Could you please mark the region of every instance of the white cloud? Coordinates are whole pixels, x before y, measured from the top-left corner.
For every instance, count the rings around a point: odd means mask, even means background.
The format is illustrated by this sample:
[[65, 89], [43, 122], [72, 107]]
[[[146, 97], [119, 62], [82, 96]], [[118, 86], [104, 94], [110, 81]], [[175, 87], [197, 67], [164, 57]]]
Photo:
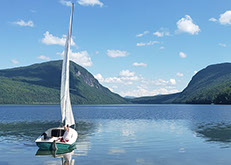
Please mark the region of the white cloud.
[[96, 51], [95, 54], [99, 54], [99, 51]]
[[101, 1], [97, 0], [80, 0], [77, 2], [81, 5], [86, 6], [92, 6], [99, 5], [101, 7], [104, 5]]
[[[124, 96], [149, 96], [161, 94], [167, 94], [179, 92], [176, 88], [175, 85], [176, 85], [176, 81], [175, 79], [171, 79], [168, 81], [160, 79], [156, 80], [142, 80], [140, 84], [144, 84], [137, 87], [139, 88], [134, 90], [128, 91], [126, 91], [120, 95]], [[156, 89], [151, 89], [154, 87], [155, 88], [156, 85]], [[158, 87], [159, 86], [161, 87]]]
[[161, 51], [162, 50], [166, 48], [163, 46], [160, 47]]
[[[62, 38], [61, 38], [54, 36], [47, 31], [47, 32], [42, 35], [44, 35], [44, 39], [43, 37], [41, 41], [43, 41], [41, 42], [47, 45], [58, 45], [65, 46], [66, 41], [66, 37], [64, 34]], [[71, 45], [74, 46], [76, 45], [74, 41], [73, 40], [72, 38], [71, 41]]]
[[121, 79], [122, 78], [116, 77], [107, 77], [109, 78], [105, 78], [104, 81], [106, 83], [123, 83]]
[[222, 47], [227, 47], [227, 45], [223, 43], [219, 43], [218, 45]]
[[99, 73], [94, 76], [97, 80], [112, 91], [114, 91], [119, 94], [123, 96], [134, 96], [138, 97], [143, 96], [148, 96], [162, 94], [167, 94], [179, 92], [176, 88], [177, 81], [176, 80], [172, 78], [167, 80], [160, 79], [154, 80], [146, 79], [141, 75], [136, 73], [129, 70], [121, 70], [117, 76], [111, 77], [104, 77]]
[[136, 35], [136, 37], [141, 37], [149, 33], [149, 31], [144, 31], [144, 32]]
[[135, 76], [126, 76], [128, 77], [124, 76], [126, 77], [120, 77], [121, 80], [126, 81], [137, 81], [143, 78], [140, 76], [141, 77]]
[[93, 76], [100, 82], [104, 82], [104, 79], [102, 75], [101, 74], [97, 74]]
[[231, 11], [226, 11], [226, 12], [220, 15], [219, 22], [224, 25], [228, 24], [229, 26], [231, 23]]
[[123, 83], [126, 85], [132, 85], [134, 83], [130, 81], [128, 82]]
[[[143, 77], [141, 75], [137, 76], [136, 77], [135, 72], [132, 72], [128, 70], [123, 70], [118, 74], [120, 75], [116, 77], [112, 77], [102, 78], [104, 77], [100, 74], [96, 74], [94, 77], [100, 81], [102, 83], [117, 83], [125, 85], [129, 85], [133, 84], [133, 81], [138, 81], [143, 79]], [[118, 88], [117, 86], [116, 88]]]
[[14, 64], [19, 64], [19, 61], [15, 59], [13, 59], [10, 61]]
[[157, 80], [153, 80], [149, 81], [151, 80], [146, 81], [142, 81], [142, 83], [149, 84], [157, 86], [165, 86], [163, 87], [169, 86], [176, 85], [176, 80], [174, 79], [167, 80], [159, 79]]
[[119, 87], [115, 85], [111, 87], [114, 89], [117, 89]]
[[129, 55], [130, 54], [126, 51], [116, 50], [107, 50], [107, 54], [108, 56], [113, 58], [120, 57], [124, 57]]
[[194, 34], [198, 34], [200, 31], [200, 29], [198, 25], [194, 24], [192, 19], [189, 15], [185, 15], [185, 17], [180, 19], [177, 23], [176, 22], [178, 28], [177, 32], [183, 32], [188, 33], [194, 35]]
[[135, 62], [131, 65], [135, 66], [139, 66], [146, 67], [147, 65], [147, 64], [140, 62], [141, 63]]
[[159, 32], [161, 31], [157, 31], [154, 33], [152, 34], [158, 37], [170, 36], [169, 35], [171, 34], [169, 32], [165, 31]]
[[38, 58], [39, 59], [49, 61], [50, 59], [51, 58], [43, 55], [42, 55], [36, 58]]
[[225, 25], [231, 25], [231, 10], [228, 10], [222, 14], [220, 14], [220, 16], [218, 20], [217, 19], [212, 17], [212, 18], [209, 19], [209, 21], [215, 22], [219, 21], [220, 24]]
[[152, 45], [159, 43], [159, 41], [150, 41], [145, 45], [149, 45], [147, 46]]
[[139, 42], [141, 43], [137, 43], [136, 46], [145, 46], [146, 44], [147, 43]]
[[176, 75], [179, 77], [183, 77], [185, 75], [182, 73], [178, 72]]
[[72, 2], [70, 1], [62, 0], [58, 1], [63, 5], [70, 7], [72, 6]]
[[174, 79], [170, 79], [169, 81], [171, 85], [176, 85], [176, 80]]
[[170, 36], [170, 31], [169, 33], [168, 29], [164, 28], [159, 28], [161, 29], [157, 31], [152, 34], [158, 37]]
[[171, 89], [161, 88], [152, 90], [146, 89], [140, 86], [138, 86], [137, 89], [136, 89], [129, 91], [122, 91], [121, 94], [123, 97], [126, 96], [133, 96], [137, 97], [148, 96], [152, 96], [162, 94], [168, 94], [180, 92], [176, 89]]
[[[86, 66], [92, 66], [93, 63], [92, 62], [90, 57], [89, 56], [87, 51], [74, 52], [73, 53], [71, 49], [69, 53], [70, 57], [70, 61], [71, 60], [76, 63], [80, 65], [85, 67]], [[64, 53], [64, 51], [61, 53], [56, 53], [59, 54], [63, 57]]]
[[181, 58], [186, 58], [187, 56], [184, 52], [180, 52], [179, 55]]
[[151, 82], [142, 82], [145, 83], [150, 83], [156, 86], [165, 86], [170, 83], [169, 82], [169, 81], [164, 80], [160, 79], [156, 80], [152, 80]]
[[129, 76], [134, 76], [135, 74], [135, 72], [132, 72], [128, 70], [123, 70], [121, 71], [120, 71], [119, 75], [122, 76], [131, 77]]
[[141, 42], [136, 44], [136, 46], [150, 46], [156, 44], [160, 43], [158, 42], [160, 41], [150, 41], [146, 43]]
[[138, 97], [143, 96], [148, 96], [162, 94], [167, 94], [179, 92], [176, 88], [177, 83], [175, 79], [164, 80], [160, 79], [156, 80], [152, 80], [144, 79], [142, 75], [136, 75], [135, 73], [128, 70], [120, 71], [120, 75], [113, 77], [109, 77], [105, 78], [100, 74], [96, 74], [95, 77], [96, 78], [111, 90], [116, 92], [123, 96], [134, 96]]
[[26, 22], [24, 20], [20, 20], [12, 23], [20, 26], [25, 26], [26, 28], [26, 26], [30, 27], [34, 27], [34, 25], [33, 21], [29, 20], [30, 21]]
[[217, 19], [216, 19], [212, 17], [212, 18], [209, 19], [209, 21], [213, 22], [217, 22]]
[[158, 37], [163, 37], [165, 35], [163, 34], [165, 33], [161, 32], [158, 31], [152, 34]]

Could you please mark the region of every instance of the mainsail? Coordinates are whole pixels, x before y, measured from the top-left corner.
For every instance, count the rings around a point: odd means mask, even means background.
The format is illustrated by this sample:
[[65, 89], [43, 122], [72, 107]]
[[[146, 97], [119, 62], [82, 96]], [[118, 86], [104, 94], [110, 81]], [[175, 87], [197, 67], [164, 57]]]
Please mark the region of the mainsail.
[[65, 120], [65, 125], [69, 124], [68, 125], [70, 126], [75, 124], [70, 100], [69, 83], [69, 56], [71, 40], [72, 24], [73, 14], [74, 4], [72, 4], [72, 8], [71, 12], [69, 28], [67, 38], [66, 37], [65, 49], [64, 53], [62, 69], [61, 82], [61, 92], [60, 96], [61, 104], [62, 122], [63, 124]]

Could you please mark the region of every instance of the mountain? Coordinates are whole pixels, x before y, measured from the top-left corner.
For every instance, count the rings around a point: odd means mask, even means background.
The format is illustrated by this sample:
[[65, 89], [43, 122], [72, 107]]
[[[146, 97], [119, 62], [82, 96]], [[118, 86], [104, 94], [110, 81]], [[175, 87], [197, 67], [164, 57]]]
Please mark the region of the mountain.
[[192, 80], [190, 81], [188, 85], [182, 92], [174, 94], [166, 95], [162, 95], [136, 98], [131, 100], [134, 103], [148, 104], [152, 104], [161, 103], [159, 104], [168, 103], [176, 103], [199, 104], [209, 104], [213, 103], [218, 104], [231, 104], [231, 63], [221, 63], [223, 64], [219, 64], [211, 65], [203, 69], [193, 76]]
[[128, 99], [133, 99], [137, 97], [133, 96], [126, 96], [123, 98]]
[[[49, 62], [41, 63], [28, 66], [9, 69], [0, 70], [0, 104], [60, 104], [60, 91], [61, 75], [62, 61], [51, 61]], [[129, 102], [117, 94], [113, 93], [108, 89], [104, 87], [94, 78], [92, 74], [87, 71], [87, 70], [71, 61], [70, 64], [70, 95], [72, 104], [123, 104]]]
[[173, 100], [181, 93], [176, 93], [174, 94], [164, 95], [150, 96], [142, 97], [131, 99], [130, 100], [132, 103], [137, 104], [168, 104], [173, 103]]

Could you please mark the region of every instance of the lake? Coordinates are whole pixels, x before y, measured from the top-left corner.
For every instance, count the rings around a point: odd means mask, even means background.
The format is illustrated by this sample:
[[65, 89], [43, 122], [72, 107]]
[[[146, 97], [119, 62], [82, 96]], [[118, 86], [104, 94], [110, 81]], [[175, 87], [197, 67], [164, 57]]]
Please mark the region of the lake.
[[[80, 106], [73, 106], [73, 111], [77, 125], [77, 130], [79, 135], [75, 151], [66, 154], [73, 160], [74, 164], [83, 165], [101, 164], [120, 165], [186, 165], [219, 165], [228, 165], [231, 161], [231, 105], [82, 105]], [[64, 154], [47, 155], [36, 155], [38, 148], [34, 142], [35, 139], [48, 128], [60, 125], [61, 115], [59, 105], [0, 105], [0, 165], [39, 164], [47, 165], [62, 164], [66, 158]]]

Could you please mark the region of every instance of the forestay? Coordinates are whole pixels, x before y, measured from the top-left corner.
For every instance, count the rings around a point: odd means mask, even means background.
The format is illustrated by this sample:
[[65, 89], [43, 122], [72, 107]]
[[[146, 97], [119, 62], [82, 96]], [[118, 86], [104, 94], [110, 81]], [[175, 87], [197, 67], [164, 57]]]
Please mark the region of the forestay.
[[73, 3], [72, 5], [72, 9], [70, 18], [70, 22], [69, 27], [68, 34], [66, 39], [65, 48], [63, 60], [62, 70], [61, 81], [61, 91], [60, 96], [61, 104], [62, 122], [63, 124], [65, 121], [65, 125], [69, 124], [68, 125], [70, 126], [75, 124], [70, 100], [69, 83], [69, 55], [71, 40], [72, 25], [73, 11]]

